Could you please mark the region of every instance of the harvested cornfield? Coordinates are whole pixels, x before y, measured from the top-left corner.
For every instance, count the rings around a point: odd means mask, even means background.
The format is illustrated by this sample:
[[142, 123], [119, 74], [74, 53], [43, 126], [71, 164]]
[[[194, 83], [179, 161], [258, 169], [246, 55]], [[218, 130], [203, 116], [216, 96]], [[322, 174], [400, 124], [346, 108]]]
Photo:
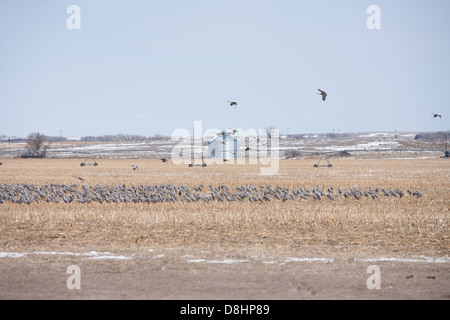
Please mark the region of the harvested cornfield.
[[[5, 195], [0, 205], [3, 241], [20, 240], [22, 232], [30, 240], [40, 242], [50, 241], [71, 242], [71, 235], [83, 233], [83, 238], [78, 240], [86, 243], [108, 241], [120, 243], [130, 241], [184, 242], [188, 236], [191, 242], [215, 242], [218, 238], [241, 243], [263, 241], [270, 238], [272, 244], [292, 246], [319, 243], [380, 245], [384, 248], [401, 246], [444, 254], [448, 253], [449, 198], [448, 165], [444, 159], [430, 160], [336, 160], [333, 168], [313, 168], [311, 161], [281, 161], [278, 174], [271, 176], [260, 176], [258, 165], [228, 164], [190, 168], [154, 160], [139, 160], [139, 170], [133, 170], [127, 160], [102, 160], [98, 167], [79, 167], [77, 160], [12, 160], [2, 168], [1, 180], [3, 195], [10, 194], [9, 202]], [[109, 229], [115, 229], [112, 235], [98, 239], [98, 231], [107, 236]], [[173, 228], [180, 231], [174, 234], [169, 233]]]
[[[190, 167], [157, 160], [99, 160], [99, 166], [80, 167], [78, 159], [12, 159], [4, 161], [0, 171], [0, 257], [0, 273], [4, 275], [5, 297], [57, 297], [74, 298], [64, 285], [66, 276], [62, 275], [62, 284], [53, 284], [54, 271], [49, 270], [48, 263], [64, 273], [69, 264], [81, 265], [89, 280], [87, 287], [78, 298], [120, 297], [116, 284], [132, 298], [283, 298], [339, 298], [343, 289], [346, 297], [374, 297], [365, 289], [366, 269], [369, 264], [385, 265], [383, 271], [390, 266], [392, 283], [398, 284], [398, 279], [426, 279], [417, 288], [401, 281], [401, 291], [380, 291], [378, 297], [407, 298], [412, 291], [415, 297], [447, 297], [448, 272], [440, 273], [442, 288], [430, 282], [432, 270], [448, 270], [450, 243], [449, 186], [450, 168], [447, 159], [388, 160], [334, 159], [332, 168], [313, 168], [314, 160], [281, 160], [276, 175], [262, 176], [260, 165], [238, 164], [218, 164], [205, 167]], [[113, 285], [106, 285], [98, 275], [106, 272], [118, 273]], [[29, 286], [20, 270], [31, 269], [48, 276], [33, 276]], [[318, 274], [310, 280], [298, 281], [298, 274]], [[183, 290], [175, 294], [171, 288], [181, 282]], [[247, 289], [238, 294], [229, 288], [241, 287], [245, 284]], [[412, 269], [403, 261], [412, 261], [420, 266]], [[44, 284], [52, 289], [48, 292], [37, 289]], [[333, 273], [336, 268], [341, 271], [338, 282]], [[203, 286], [191, 283], [192, 279], [205, 282]], [[224, 290], [213, 289], [220, 282]], [[147, 282], [151, 287], [140, 287]]]

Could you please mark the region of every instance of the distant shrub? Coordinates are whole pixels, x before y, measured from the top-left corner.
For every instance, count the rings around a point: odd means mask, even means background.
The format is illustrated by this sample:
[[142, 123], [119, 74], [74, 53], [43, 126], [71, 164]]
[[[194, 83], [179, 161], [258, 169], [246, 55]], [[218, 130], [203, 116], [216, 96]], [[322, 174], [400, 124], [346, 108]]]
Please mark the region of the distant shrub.
[[46, 139], [45, 135], [38, 133], [32, 133], [28, 135], [27, 140], [27, 144], [25, 152], [21, 154], [21, 158], [45, 158], [47, 153], [48, 148], [49, 150], [49, 145], [44, 145], [44, 143]]
[[297, 150], [291, 149], [292, 150], [288, 150], [284, 152], [285, 157], [289, 159], [295, 158], [300, 156], [301, 154], [301, 152]]

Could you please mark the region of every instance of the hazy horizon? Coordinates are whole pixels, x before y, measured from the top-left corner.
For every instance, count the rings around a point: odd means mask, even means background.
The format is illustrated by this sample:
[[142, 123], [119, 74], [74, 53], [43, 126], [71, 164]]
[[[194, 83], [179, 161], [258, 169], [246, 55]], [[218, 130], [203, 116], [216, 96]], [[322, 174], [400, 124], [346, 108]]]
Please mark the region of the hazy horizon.
[[[279, 132], [280, 136], [291, 136], [302, 135], [306, 136], [311, 135], [315, 136], [328, 135], [332, 135], [332, 133], [336, 137], [347, 135], [371, 135], [374, 137], [381, 136], [396, 135], [403, 136], [411, 134], [432, 133], [450, 133], [450, 130], [442, 131], [378, 131], [344, 132], [298, 132], [294, 133], [290, 132], [288, 133], [280, 130]], [[165, 138], [170, 138], [181, 137], [184, 135], [164, 135], [157, 133], [150, 135], [141, 135], [130, 133], [103, 134], [95, 135], [72, 136], [58, 135], [47, 135], [44, 133], [38, 132], [48, 137], [55, 138], [61, 137], [70, 140], [75, 140], [83, 138], [90, 137], [99, 138], [109, 136], [132, 136], [150, 138], [158, 137]], [[23, 136], [14, 136], [0, 135], [0, 139], [10, 138], [21, 139], [26, 139], [31, 132]], [[215, 135], [211, 131], [216, 129], [212, 129], [204, 130], [203, 133], [203, 137], [211, 137]], [[244, 134], [246, 133], [241, 131], [236, 135], [245, 136], [250, 136], [252, 135]], [[187, 136], [193, 136], [190, 132]], [[133, 141], [131, 140], [125, 140], [128, 141]], [[257, 133], [255, 136], [259, 135]]]

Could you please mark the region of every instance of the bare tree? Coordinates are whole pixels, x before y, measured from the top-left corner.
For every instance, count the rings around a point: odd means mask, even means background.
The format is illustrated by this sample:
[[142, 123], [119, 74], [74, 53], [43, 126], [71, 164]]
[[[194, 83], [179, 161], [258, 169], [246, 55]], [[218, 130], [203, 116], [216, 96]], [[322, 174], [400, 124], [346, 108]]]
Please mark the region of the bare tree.
[[44, 145], [46, 139], [45, 135], [44, 135], [40, 133], [30, 133], [27, 138], [27, 142], [26, 151], [22, 154], [22, 158], [45, 158], [46, 156], [47, 150], [48, 150], [50, 146], [48, 145]]
[[276, 130], [276, 127], [274, 126], [268, 126], [264, 128], [266, 129], [265, 130], [267, 134], [268, 139], [271, 139], [272, 137], [272, 130]]

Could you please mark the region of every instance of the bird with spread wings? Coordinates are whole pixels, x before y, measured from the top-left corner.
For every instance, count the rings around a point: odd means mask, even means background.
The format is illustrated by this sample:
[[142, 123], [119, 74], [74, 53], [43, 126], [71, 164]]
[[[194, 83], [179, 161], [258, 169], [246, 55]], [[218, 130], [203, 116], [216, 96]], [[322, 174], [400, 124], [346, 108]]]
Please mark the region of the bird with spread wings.
[[319, 90], [318, 88], [319, 92], [318, 94], [322, 96], [322, 100], [324, 101], [326, 100], [327, 94], [326, 92], [320, 89]]
[[443, 117], [439, 114], [431, 113], [435, 119], [436, 118], [439, 117], [441, 120], [442, 118]]
[[232, 101], [228, 101], [231, 107], [234, 107], [236, 110], [237, 102], [233, 101]]

